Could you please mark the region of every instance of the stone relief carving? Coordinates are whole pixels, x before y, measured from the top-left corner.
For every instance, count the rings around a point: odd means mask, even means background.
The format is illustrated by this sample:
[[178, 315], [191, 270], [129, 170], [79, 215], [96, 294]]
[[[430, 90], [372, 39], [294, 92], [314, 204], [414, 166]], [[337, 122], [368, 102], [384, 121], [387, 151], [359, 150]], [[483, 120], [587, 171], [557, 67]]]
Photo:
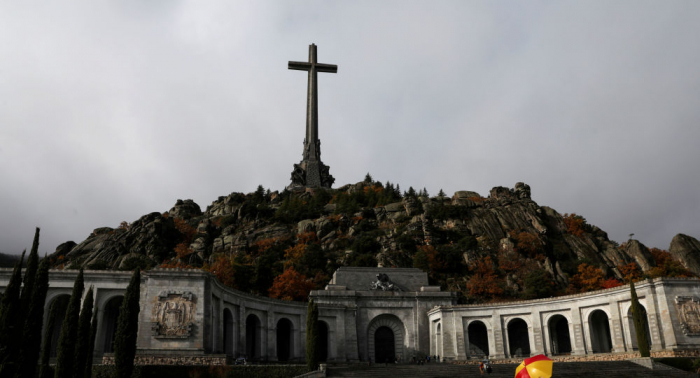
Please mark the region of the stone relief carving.
[[700, 336], [700, 301], [697, 297], [691, 296], [676, 296], [676, 305], [680, 322], [682, 332], [687, 336]]
[[195, 322], [196, 310], [196, 298], [193, 293], [187, 291], [183, 292], [169, 291], [161, 291], [157, 297], [157, 301], [152, 310], [152, 328], [154, 337], [159, 338], [187, 338], [191, 335], [193, 326]]
[[376, 274], [377, 280], [371, 284], [370, 290], [394, 291], [403, 291], [399, 286], [395, 284], [389, 279], [388, 275], [384, 273]]

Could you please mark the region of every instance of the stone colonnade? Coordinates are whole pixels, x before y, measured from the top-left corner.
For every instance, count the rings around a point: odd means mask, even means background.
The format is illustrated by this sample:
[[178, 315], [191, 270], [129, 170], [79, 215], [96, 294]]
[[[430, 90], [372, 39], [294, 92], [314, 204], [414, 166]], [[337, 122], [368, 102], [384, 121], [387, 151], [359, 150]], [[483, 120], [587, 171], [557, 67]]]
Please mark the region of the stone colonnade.
[[[502, 358], [530, 356], [538, 354], [555, 355], [581, 355], [599, 353], [619, 353], [637, 350], [636, 334], [632, 318], [629, 285], [589, 293], [544, 299], [493, 304], [441, 306], [428, 312], [431, 326], [431, 354], [439, 354], [447, 360], [463, 360], [483, 357]], [[700, 282], [696, 279], [678, 279], [659, 278], [635, 284], [640, 303], [645, 311], [648, 322], [647, 334], [653, 351], [700, 348]]]

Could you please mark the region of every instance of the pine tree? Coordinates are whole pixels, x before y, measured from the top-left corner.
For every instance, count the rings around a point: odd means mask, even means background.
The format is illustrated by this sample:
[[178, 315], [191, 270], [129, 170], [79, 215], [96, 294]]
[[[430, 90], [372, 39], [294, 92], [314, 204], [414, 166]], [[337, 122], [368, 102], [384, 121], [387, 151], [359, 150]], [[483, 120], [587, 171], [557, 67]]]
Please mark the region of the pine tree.
[[21, 269], [24, 260], [25, 250], [20, 259], [15, 265], [11, 278], [0, 303], [0, 377], [13, 376], [16, 366], [17, 355], [20, 345], [18, 341], [21, 337], [22, 326], [20, 326], [22, 317], [21, 315], [20, 290], [22, 282]]
[[41, 344], [41, 333], [43, 325], [44, 305], [49, 285], [49, 271], [50, 263], [49, 259], [45, 256], [39, 265], [37, 275], [33, 284], [34, 286], [30, 303], [24, 327], [21, 351], [19, 357], [19, 368], [16, 374], [16, 378], [29, 377], [34, 377], [35, 375]]
[[136, 347], [136, 341], [138, 326], [140, 287], [140, 271], [137, 267], [126, 290], [124, 299], [120, 308], [117, 323], [117, 329], [114, 342], [115, 367], [118, 378], [129, 378], [133, 370]]
[[75, 349], [74, 338], [77, 333], [81, 299], [84, 288], [83, 270], [81, 269], [75, 281], [72, 293], [62, 325], [58, 343], [57, 355], [54, 378], [69, 378], [73, 376], [75, 365]]
[[641, 357], [650, 357], [649, 343], [647, 337], [647, 319], [643, 309], [639, 303], [633, 280], [630, 279], [631, 304], [631, 308], [637, 341], [638, 349], [640, 353]]
[[368, 172], [365, 177], [364, 180], [365, 183], [371, 184], [373, 181], [373, 179], [369, 172]]
[[318, 328], [318, 308], [316, 304], [313, 300], [310, 300], [308, 306], [307, 314], [306, 337], [306, 360], [308, 369], [315, 370], [318, 368], [318, 351], [319, 347]]
[[98, 324], [97, 316], [99, 307], [95, 306], [91, 323], [89, 344], [88, 345], [88, 351], [91, 351], [88, 355], [86, 361], [85, 365], [84, 378], [91, 378], [93, 361], [93, 356], [92, 352], [94, 350]]
[[39, 263], [38, 254], [40, 228], [36, 228], [32, 247], [28, 258], [23, 281], [24, 285], [21, 294], [21, 308], [23, 314], [27, 314], [31, 301], [33, 293], [33, 288]]
[[85, 366], [87, 359], [92, 357], [92, 350], [88, 349], [90, 341], [90, 323], [92, 318], [92, 314], [94, 302], [93, 295], [93, 289], [90, 287], [83, 302], [83, 307], [79, 318], [77, 340], [75, 347], [75, 359], [74, 378], [83, 378], [84, 372], [83, 366]]
[[61, 327], [62, 323], [56, 324], [57, 320], [60, 321], [63, 319], [59, 319], [60, 314], [64, 314], [67, 304], [65, 297], [60, 297], [54, 300], [50, 308], [47, 327], [44, 334], [44, 345], [42, 351], [40, 365], [40, 371], [39, 378], [47, 378], [51, 377], [51, 369], [49, 365], [51, 354], [53, 334], [56, 327]]

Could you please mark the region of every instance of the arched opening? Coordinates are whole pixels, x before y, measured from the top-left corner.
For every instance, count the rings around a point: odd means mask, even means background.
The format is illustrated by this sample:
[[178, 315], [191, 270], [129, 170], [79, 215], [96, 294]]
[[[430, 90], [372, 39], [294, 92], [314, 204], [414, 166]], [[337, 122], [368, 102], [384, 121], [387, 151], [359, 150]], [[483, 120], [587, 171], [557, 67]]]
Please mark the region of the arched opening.
[[327, 324], [323, 321], [318, 321], [318, 356], [320, 362], [326, 362], [328, 358], [329, 344], [329, 328]]
[[123, 301], [123, 296], [117, 296], [110, 299], [105, 305], [103, 312], [104, 316], [102, 326], [104, 336], [103, 353], [113, 353], [114, 351], [113, 344], [117, 328], [117, 322], [121, 305]]
[[568, 321], [563, 315], [555, 315], [549, 320], [548, 324], [550, 339], [550, 347], [552, 355], [567, 355], [571, 353], [571, 345]]
[[278, 361], [287, 361], [291, 358], [292, 342], [292, 332], [293, 326], [290, 320], [283, 318], [278, 321], [276, 329], [277, 353]]
[[488, 335], [487, 328], [483, 322], [479, 321], [474, 321], [467, 327], [469, 348], [469, 357], [475, 357], [479, 358], [489, 356]]
[[[369, 324], [366, 335], [367, 339], [367, 358], [377, 362], [394, 361], [399, 355], [404, 361], [407, 357], [404, 341], [406, 336], [406, 329], [400, 319], [394, 315], [386, 314], [382, 314], [372, 319]], [[385, 328], [380, 333], [379, 328]], [[388, 335], [389, 330], [393, 335]]]
[[[632, 313], [631, 306], [628, 312], [628, 321], [630, 332], [630, 338], [631, 346], [634, 350], [638, 350], [638, 342], [636, 333], [636, 329]], [[644, 306], [640, 304], [639, 307], [642, 313], [642, 318], [646, 320], [646, 336], [650, 347], [652, 342], [650, 330], [649, 325], [648, 315]]]
[[395, 346], [394, 333], [392, 329], [386, 326], [380, 326], [375, 332], [374, 338], [375, 340], [375, 354], [377, 363], [393, 362], [395, 357]]
[[260, 359], [261, 355], [261, 323], [259, 319], [256, 315], [252, 314], [246, 318], [246, 357], [251, 360], [255, 360]]
[[589, 317], [589, 325], [591, 340], [591, 348], [593, 353], [608, 353], [612, 351], [612, 344], [608, 316], [603, 310], [594, 310]]
[[234, 356], [234, 330], [233, 317], [231, 311], [228, 309], [224, 309], [224, 320], [223, 327], [224, 325], [223, 335], [223, 339], [224, 351], [227, 356]]
[[57, 347], [63, 321], [67, 310], [67, 306], [70, 299], [70, 295], [58, 295], [52, 302], [50, 306], [49, 315], [54, 314], [53, 320], [49, 318], [47, 328], [53, 325], [53, 329], [49, 330], [49, 338], [44, 342], [50, 342], [49, 346], [50, 348], [50, 357], [57, 357]]
[[524, 320], [518, 318], [511, 320], [508, 324], [508, 331], [510, 357], [528, 357], [530, 354], [530, 348], [528, 326]]

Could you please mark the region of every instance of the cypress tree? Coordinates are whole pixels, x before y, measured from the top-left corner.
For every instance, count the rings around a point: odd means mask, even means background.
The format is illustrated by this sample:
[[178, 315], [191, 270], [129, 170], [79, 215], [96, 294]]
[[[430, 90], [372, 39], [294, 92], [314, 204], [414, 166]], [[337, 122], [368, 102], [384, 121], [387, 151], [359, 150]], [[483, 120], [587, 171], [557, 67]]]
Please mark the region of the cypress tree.
[[16, 358], [20, 345], [18, 341], [21, 337], [21, 315], [20, 290], [22, 282], [21, 269], [26, 251], [24, 251], [20, 260], [16, 263], [10, 280], [0, 303], [0, 376], [12, 376], [16, 368]]
[[633, 280], [630, 278], [631, 304], [631, 310], [635, 327], [635, 333], [636, 333], [638, 349], [640, 353], [641, 357], [650, 357], [649, 343], [647, 337], [647, 317], [638, 300]]
[[19, 357], [19, 368], [16, 374], [17, 378], [28, 377], [34, 377], [35, 375], [41, 344], [41, 333], [43, 325], [44, 305], [49, 285], [49, 259], [45, 256], [39, 265], [30, 303], [24, 327], [21, 351]]
[[32, 300], [33, 290], [35, 280], [39, 263], [38, 254], [40, 228], [36, 228], [32, 247], [28, 257], [23, 282], [24, 284], [21, 293], [21, 309], [23, 314], [27, 314]]
[[95, 306], [93, 313], [90, 331], [90, 337], [88, 347], [88, 353], [85, 365], [84, 378], [91, 378], [93, 361], [93, 353], [94, 349], [98, 323], [97, 316], [99, 307]]
[[59, 297], [58, 299], [54, 300], [50, 308], [47, 327], [44, 334], [44, 344], [41, 355], [39, 378], [47, 378], [51, 377], [51, 369], [49, 365], [51, 354], [53, 334], [56, 327], [61, 327], [62, 323], [55, 324], [59, 320], [60, 314], [65, 314], [65, 311], [67, 304], [64, 297]]
[[58, 343], [57, 356], [54, 375], [55, 378], [71, 378], [74, 372], [75, 356], [74, 354], [75, 350], [74, 338], [77, 333], [81, 299], [84, 288], [83, 270], [81, 269], [75, 281], [72, 293], [62, 325]]
[[92, 358], [92, 350], [88, 349], [90, 342], [90, 323], [92, 318], [92, 314], [94, 302], [93, 295], [93, 289], [90, 287], [83, 302], [82, 310], [79, 317], [78, 328], [77, 341], [75, 345], [75, 370], [74, 378], [83, 378], [84, 372], [83, 366], [84, 367], [88, 358]]
[[114, 350], [116, 374], [118, 378], [130, 378], [134, 365], [138, 327], [138, 319], [140, 308], [139, 304], [140, 294], [140, 270], [137, 268], [134, 272], [125, 294], [124, 299], [120, 308], [117, 323], [117, 328], [114, 343]]
[[310, 300], [308, 305], [307, 314], [306, 337], [306, 360], [308, 369], [315, 370], [318, 368], [318, 351], [319, 347], [318, 332], [318, 308], [316, 304], [313, 300]]

